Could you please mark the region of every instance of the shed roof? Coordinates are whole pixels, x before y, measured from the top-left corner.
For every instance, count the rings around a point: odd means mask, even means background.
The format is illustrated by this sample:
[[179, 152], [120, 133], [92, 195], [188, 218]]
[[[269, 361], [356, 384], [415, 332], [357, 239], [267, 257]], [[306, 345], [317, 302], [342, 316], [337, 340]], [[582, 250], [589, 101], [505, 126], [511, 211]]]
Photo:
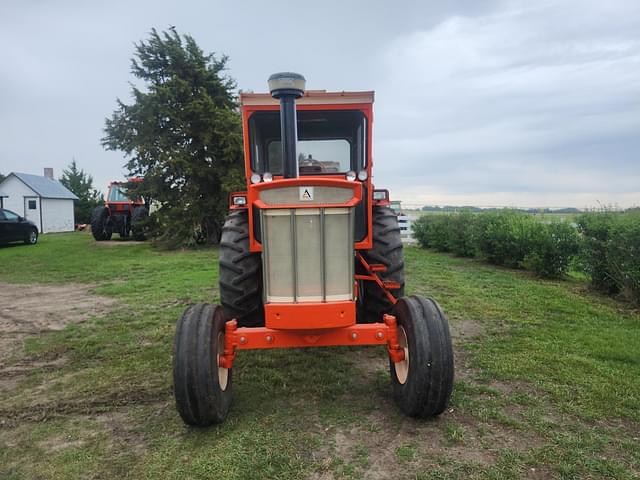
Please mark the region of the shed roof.
[[58, 181], [47, 177], [15, 172], [13, 172], [9, 175], [14, 175], [40, 196], [44, 198], [65, 199], [78, 200], [78, 197], [74, 194]]

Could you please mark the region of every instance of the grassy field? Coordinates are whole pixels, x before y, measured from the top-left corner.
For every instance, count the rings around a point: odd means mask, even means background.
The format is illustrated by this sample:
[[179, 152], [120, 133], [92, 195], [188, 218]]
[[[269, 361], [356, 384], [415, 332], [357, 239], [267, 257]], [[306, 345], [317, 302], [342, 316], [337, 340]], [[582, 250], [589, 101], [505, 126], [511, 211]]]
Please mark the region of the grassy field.
[[21, 284], [63, 285], [112, 299], [110, 308], [62, 330], [28, 337], [23, 350], [11, 355], [0, 367], [0, 479], [136, 478], [215, 479], [374, 478], [417, 479], [456, 478], [639, 478], [640, 468], [640, 314], [624, 304], [590, 293], [582, 280], [541, 281], [523, 273], [413, 248], [406, 249], [408, 292], [436, 297], [450, 317], [456, 352], [456, 382], [451, 409], [434, 421], [403, 418], [393, 406], [384, 349], [368, 348], [240, 352], [234, 368], [235, 402], [226, 424], [207, 429], [185, 428], [174, 409], [171, 380], [171, 347], [175, 321], [190, 302], [217, 301], [217, 249], [162, 252], [143, 244], [95, 243], [84, 233], [42, 236], [40, 245], [0, 247], [0, 283]]

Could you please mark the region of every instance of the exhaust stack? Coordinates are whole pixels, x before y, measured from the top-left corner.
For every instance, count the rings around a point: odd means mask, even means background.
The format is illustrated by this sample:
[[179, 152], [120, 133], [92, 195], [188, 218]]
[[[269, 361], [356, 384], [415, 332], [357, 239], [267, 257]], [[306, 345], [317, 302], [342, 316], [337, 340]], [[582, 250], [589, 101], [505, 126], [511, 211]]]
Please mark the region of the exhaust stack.
[[306, 83], [305, 77], [297, 73], [286, 72], [272, 74], [268, 80], [269, 89], [272, 97], [280, 100], [281, 138], [283, 169], [284, 178], [297, 178], [299, 173], [298, 161], [296, 149], [297, 139], [297, 120], [295, 102], [296, 99], [304, 95]]

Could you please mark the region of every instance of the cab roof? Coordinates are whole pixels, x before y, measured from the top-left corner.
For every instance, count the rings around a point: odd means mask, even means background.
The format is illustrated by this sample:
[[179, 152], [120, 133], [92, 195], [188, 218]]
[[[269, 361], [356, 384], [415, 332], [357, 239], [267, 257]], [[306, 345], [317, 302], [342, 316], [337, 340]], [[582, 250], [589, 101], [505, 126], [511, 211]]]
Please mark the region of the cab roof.
[[[305, 92], [304, 96], [296, 100], [296, 104], [301, 105], [320, 105], [343, 104], [372, 104], [374, 101], [374, 91], [360, 91], [348, 92], [344, 91], [338, 92], [328, 92], [324, 90], [309, 90]], [[260, 93], [244, 92], [240, 91], [240, 102], [242, 106], [279, 106], [279, 100], [275, 99], [268, 93]]]

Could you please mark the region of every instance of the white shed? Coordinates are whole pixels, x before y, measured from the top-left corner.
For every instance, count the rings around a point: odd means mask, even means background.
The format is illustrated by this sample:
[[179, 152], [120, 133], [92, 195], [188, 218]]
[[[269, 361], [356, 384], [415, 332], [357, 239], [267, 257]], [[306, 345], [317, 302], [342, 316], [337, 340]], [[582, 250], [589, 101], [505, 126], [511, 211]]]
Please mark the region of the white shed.
[[3, 208], [10, 210], [22, 216], [35, 223], [41, 233], [73, 231], [75, 227], [74, 216], [74, 201], [79, 198], [71, 192], [58, 181], [54, 179], [52, 169], [45, 169], [45, 176], [40, 176], [14, 172], [10, 173], [0, 185], [0, 189], [3, 193]]

